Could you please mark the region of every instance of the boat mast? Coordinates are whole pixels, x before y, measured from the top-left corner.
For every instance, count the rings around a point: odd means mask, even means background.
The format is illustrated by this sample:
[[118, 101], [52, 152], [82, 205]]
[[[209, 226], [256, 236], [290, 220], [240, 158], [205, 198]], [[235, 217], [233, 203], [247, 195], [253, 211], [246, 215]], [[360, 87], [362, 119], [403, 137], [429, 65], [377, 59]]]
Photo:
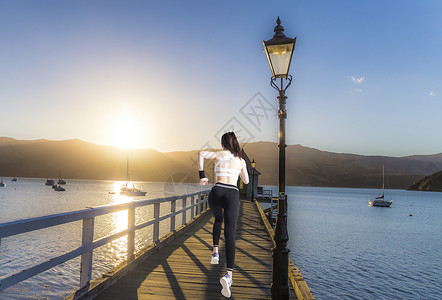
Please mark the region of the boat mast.
[[382, 193], [382, 196], [384, 196], [384, 164], [383, 166], [383, 182], [382, 187], [383, 185], [382, 191], [383, 189]]
[[130, 181], [129, 168], [129, 158], [127, 154], [127, 175], [126, 184], [127, 186]]

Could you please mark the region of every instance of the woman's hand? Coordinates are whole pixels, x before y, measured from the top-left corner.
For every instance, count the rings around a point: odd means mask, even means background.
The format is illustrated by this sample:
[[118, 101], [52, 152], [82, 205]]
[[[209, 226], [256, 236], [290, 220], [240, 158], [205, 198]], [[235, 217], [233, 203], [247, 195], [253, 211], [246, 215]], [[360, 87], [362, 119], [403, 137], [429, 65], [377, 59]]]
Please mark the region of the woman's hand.
[[200, 181], [200, 183], [198, 184], [203, 185], [207, 185], [208, 183], [208, 178], [201, 178]]

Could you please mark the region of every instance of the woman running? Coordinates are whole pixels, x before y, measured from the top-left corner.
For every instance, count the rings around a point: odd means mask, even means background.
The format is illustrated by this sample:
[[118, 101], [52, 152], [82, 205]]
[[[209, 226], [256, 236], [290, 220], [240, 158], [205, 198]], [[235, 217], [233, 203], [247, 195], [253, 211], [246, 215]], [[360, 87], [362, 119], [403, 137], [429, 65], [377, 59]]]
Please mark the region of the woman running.
[[236, 226], [239, 209], [239, 191], [236, 185], [239, 175], [245, 184], [248, 184], [249, 180], [246, 164], [240, 153], [240, 147], [234, 132], [226, 132], [221, 139], [221, 143], [223, 150], [218, 152], [202, 151], [198, 152], [198, 162], [200, 182], [201, 185], [205, 185], [209, 182], [204, 173], [204, 158], [214, 160], [215, 164], [216, 183], [213, 187], [209, 195], [208, 200], [211, 211], [215, 218], [213, 229], [213, 251], [211, 260], [211, 264], [219, 264], [219, 258], [218, 248], [222, 224], [224, 218], [224, 231], [226, 255], [226, 265], [227, 273], [219, 280], [222, 287], [221, 293], [226, 297], [231, 297], [230, 289], [232, 282], [232, 274], [235, 257], [235, 240]]

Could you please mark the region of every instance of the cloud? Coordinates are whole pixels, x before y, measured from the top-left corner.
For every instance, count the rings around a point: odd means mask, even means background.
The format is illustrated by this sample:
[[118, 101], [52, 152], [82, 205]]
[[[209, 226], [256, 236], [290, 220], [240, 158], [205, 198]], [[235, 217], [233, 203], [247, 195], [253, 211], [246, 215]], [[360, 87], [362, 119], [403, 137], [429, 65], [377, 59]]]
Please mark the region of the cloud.
[[353, 81], [353, 83], [358, 84], [360, 84], [364, 82], [365, 81], [365, 77], [362, 76], [358, 78], [353, 76], [349, 76], [351, 77], [347, 77]]
[[435, 96], [436, 94], [437, 93], [433, 90], [429, 92], [429, 96]]

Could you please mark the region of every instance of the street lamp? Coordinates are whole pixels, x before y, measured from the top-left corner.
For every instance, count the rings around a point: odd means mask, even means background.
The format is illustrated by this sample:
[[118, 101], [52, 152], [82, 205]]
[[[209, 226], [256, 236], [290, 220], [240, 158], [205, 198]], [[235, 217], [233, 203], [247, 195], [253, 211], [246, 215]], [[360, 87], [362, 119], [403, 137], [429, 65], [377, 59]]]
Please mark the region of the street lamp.
[[251, 163], [252, 169], [252, 185], [251, 198], [251, 202], [253, 202], [254, 198], [254, 179], [255, 167], [256, 163], [253, 158]]
[[[279, 126], [279, 175], [278, 198], [278, 212], [274, 238], [276, 245], [273, 251], [273, 266], [271, 290], [272, 299], [289, 299], [288, 273], [288, 255], [290, 251], [287, 247], [288, 236], [287, 225], [287, 197], [285, 193], [285, 166], [286, 138], [285, 121], [287, 117], [285, 91], [291, 84], [292, 80], [292, 76], [288, 74], [293, 53], [295, 48], [296, 38], [289, 38], [283, 33], [284, 29], [281, 25], [281, 21], [278, 17], [274, 31], [275, 33], [272, 39], [263, 42], [265, 51], [270, 67], [272, 73], [271, 82], [271, 86], [279, 92], [278, 100], [279, 108], [278, 112]], [[284, 88], [284, 79], [287, 85]], [[278, 79], [280, 79], [280, 85], [278, 86]]]

